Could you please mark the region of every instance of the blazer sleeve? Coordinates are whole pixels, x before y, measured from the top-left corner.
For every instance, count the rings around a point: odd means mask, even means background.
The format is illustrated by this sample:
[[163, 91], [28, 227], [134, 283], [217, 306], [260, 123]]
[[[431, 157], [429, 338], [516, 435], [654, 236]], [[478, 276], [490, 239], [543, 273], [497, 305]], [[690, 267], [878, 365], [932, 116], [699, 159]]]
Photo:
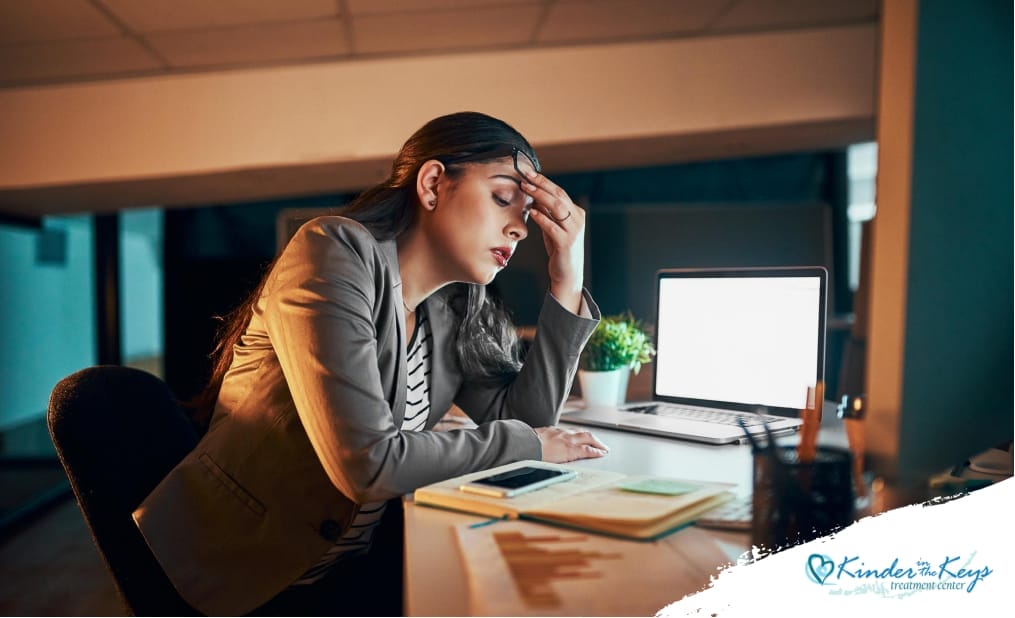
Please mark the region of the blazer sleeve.
[[391, 407], [384, 394], [374, 316], [378, 306], [391, 300], [391, 281], [384, 275], [385, 261], [369, 233], [362, 227], [307, 224], [299, 231], [275, 265], [257, 307], [280, 364], [298, 414], [315, 453], [335, 487], [356, 503], [384, 500], [413, 491], [423, 485], [526, 458], [539, 458], [539, 442], [532, 429], [520, 421], [494, 422], [473, 430], [449, 432], [402, 432], [394, 425]]
[[535, 338], [519, 372], [499, 380], [481, 381], [465, 381], [455, 397], [455, 403], [479, 424], [498, 419], [520, 419], [533, 428], [557, 424], [561, 408], [571, 389], [581, 352], [601, 318], [600, 311], [587, 290], [583, 290], [583, 300], [590, 317], [582, 317], [567, 310], [547, 291], [537, 323]]

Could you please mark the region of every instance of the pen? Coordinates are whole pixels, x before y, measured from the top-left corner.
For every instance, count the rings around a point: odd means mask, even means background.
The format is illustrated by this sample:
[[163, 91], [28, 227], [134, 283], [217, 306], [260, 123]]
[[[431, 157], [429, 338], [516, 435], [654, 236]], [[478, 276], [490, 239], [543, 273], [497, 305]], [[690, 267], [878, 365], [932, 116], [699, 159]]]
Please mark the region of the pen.
[[468, 526], [471, 529], [483, 527], [502, 521], [506, 519], [505, 517], [498, 517], [475, 523]]
[[863, 396], [854, 396], [844, 395], [837, 409], [838, 417], [843, 420], [847, 436], [848, 444], [853, 457], [853, 475], [855, 492], [857, 497], [867, 496], [866, 485], [863, 478], [865, 449], [863, 421], [865, 410], [865, 400]]
[[763, 427], [765, 431], [767, 439], [767, 444], [766, 448], [770, 457], [775, 462], [775, 467], [779, 472], [780, 475], [785, 479], [787, 475], [785, 468], [786, 463], [784, 459], [780, 454], [777, 446], [775, 437], [771, 430], [770, 426], [765, 422], [763, 422]]
[[744, 432], [752, 447], [752, 454], [759, 454], [763, 449], [748, 429], [743, 418], [738, 416], [737, 421], [738, 424]]
[[768, 458], [771, 462], [772, 485], [776, 495], [785, 495], [788, 504], [799, 504], [801, 500], [801, 486], [810, 487], [810, 473], [806, 468], [800, 470], [800, 485], [792, 476], [786, 462], [780, 454], [779, 449], [775, 444], [775, 438], [767, 422], [761, 422], [767, 441]]
[[[808, 389], [808, 400], [801, 412], [801, 417], [803, 421], [797, 453], [798, 461], [802, 463], [809, 463], [814, 461], [816, 454], [816, 441], [821, 418], [821, 411], [824, 395], [824, 381], [818, 381], [813, 389]], [[813, 393], [813, 404], [810, 397]]]

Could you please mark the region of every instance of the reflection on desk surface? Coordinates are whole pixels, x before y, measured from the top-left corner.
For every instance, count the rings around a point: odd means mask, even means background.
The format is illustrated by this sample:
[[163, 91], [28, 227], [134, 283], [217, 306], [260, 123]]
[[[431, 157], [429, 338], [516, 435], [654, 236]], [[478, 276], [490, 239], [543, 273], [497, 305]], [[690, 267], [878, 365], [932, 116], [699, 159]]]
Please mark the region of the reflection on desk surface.
[[692, 527], [654, 543], [631, 542], [564, 530], [521, 521], [505, 521], [482, 527], [456, 526], [455, 532], [469, 587], [469, 610], [471, 615], [653, 615], [669, 604], [706, 587], [717, 566], [734, 561], [720, 542], [711, 535]]

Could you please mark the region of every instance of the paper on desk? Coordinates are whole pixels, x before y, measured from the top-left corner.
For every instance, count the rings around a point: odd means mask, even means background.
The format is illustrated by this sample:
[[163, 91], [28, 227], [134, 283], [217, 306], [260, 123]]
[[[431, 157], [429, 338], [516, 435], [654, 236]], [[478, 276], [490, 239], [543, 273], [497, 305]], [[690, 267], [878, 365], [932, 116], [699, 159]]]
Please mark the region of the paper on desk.
[[692, 490], [676, 495], [667, 495], [656, 493], [642, 493], [627, 491], [617, 486], [596, 487], [574, 495], [562, 497], [543, 509], [538, 507], [530, 508], [527, 512], [538, 515], [549, 512], [559, 519], [563, 516], [569, 516], [578, 523], [585, 519], [633, 523], [646, 523], [670, 517], [676, 513], [713, 496], [726, 492], [734, 486], [729, 484], [682, 481], [652, 477], [628, 477], [628, 483], [644, 483], [650, 481], [660, 481], [680, 482]]
[[[459, 549], [468, 578], [471, 615], [483, 616], [652, 615], [671, 603], [706, 587], [725, 555], [706, 532], [691, 527], [655, 543], [627, 541], [569, 531], [525, 521], [504, 521], [476, 528], [463, 525], [455, 528]], [[691, 555], [678, 549], [682, 545], [695, 549]]]

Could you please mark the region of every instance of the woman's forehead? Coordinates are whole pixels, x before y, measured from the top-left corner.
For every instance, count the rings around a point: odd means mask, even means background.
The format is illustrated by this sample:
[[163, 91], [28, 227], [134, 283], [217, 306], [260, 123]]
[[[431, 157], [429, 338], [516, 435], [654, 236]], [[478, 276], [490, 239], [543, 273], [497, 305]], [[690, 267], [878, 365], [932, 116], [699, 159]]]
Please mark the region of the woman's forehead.
[[477, 178], [497, 180], [495, 179], [511, 180], [517, 184], [523, 179], [514, 167], [512, 157], [504, 157], [482, 162], [471, 162], [462, 164], [468, 174]]
[[479, 163], [478, 165], [486, 168], [489, 170], [497, 170], [500, 172], [506, 172], [516, 177], [519, 177], [515, 169], [514, 170], [513, 160], [511, 156], [506, 156]]

